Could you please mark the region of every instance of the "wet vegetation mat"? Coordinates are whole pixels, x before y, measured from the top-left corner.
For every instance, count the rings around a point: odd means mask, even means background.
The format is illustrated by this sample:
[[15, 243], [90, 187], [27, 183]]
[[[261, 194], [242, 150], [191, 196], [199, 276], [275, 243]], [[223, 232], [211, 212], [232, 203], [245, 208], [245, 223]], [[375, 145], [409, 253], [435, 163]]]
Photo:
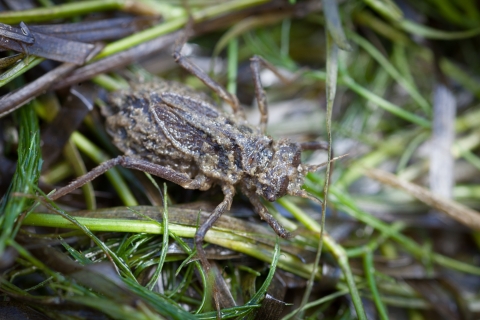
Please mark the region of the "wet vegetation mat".
[[0, 4], [0, 319], [476, 319], [480, 318], [480, 134], [480, 5], [474, 0], [451, 1], [371, 0], [339, 1], [236, 0], [214, 1], [107, 0], [103, 1], [3, 0]]

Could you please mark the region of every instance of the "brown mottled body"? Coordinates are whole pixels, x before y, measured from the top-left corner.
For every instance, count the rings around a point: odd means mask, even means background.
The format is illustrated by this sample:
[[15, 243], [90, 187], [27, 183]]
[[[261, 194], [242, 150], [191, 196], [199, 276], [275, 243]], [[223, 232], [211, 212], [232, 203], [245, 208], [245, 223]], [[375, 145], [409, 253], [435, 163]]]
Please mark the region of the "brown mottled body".
[[191, 179], [200, 179], [204, 181], [200, 189], [206, 190], [213, 184], [239, 185], [243, 190], [261, 195], [272, 201], [285, 194], [298, 192], [303, 181], [306, 170], [301, 170], [300, 161], [301, 146], [286, 140], [275, 141], [244, 121], [218, 111], [209, 98], [179, 83], [158, 79], [153, 82], [135, 85], [128, 89], [114, 93], [109, 104], [102, 109], [102, 113], [107, 117], [106, 126], [109, 133], [113, 138], [114, 144], [127, 156], [146, 160], [184, 174]]
[[306, 173], [317, 170], [321, 165], [312, 166], [301, 164], [301, 150], [325, 149], [325, 144], [298, 144], [285, 139], [275, 141], [264, 133], [268, 117], [265, 94], [260, 82], [259, 71], [260, 65], [273, 68], [259, 57], [251, 58], [257, 101], [262, 115], [259, 128], [252, 126], [246, 122], [236, 97], [230, 94], [195, 65], [180, 55], [180, 45], [174, 52], [175, 61], [200, 79], [233, 108], [233, 115], [221, 113], [207, 96], [179, 83], [159, 79], [146, 83], [134, 84], [128, 89], [117, 91], [111, 95], [109, 104], [101, 109], [106, 118], [106, 127], [114, 143], [125, 155], [104, 162], [93, 170], [52, 194], [50, 199], [56, 199], [85, 184], [116, 165], [147, 172], [178, 184], [187, 189], [207, 190], [213, 185], [220, 185], [225, 197], [208, 218], [197, 230], [195, 238], [198, 255], [204, 267], [208, 269], [209, 265], [202, 246], [205, 235], [219, 217], [230, 208], [237, 187], [249, 198], [257, 213], [282, 237], [288, 237], [289, 233], [270, 215], [261, 201], [261, 197], [273, 201], [287, 194], [317, 200], [301, 188]]

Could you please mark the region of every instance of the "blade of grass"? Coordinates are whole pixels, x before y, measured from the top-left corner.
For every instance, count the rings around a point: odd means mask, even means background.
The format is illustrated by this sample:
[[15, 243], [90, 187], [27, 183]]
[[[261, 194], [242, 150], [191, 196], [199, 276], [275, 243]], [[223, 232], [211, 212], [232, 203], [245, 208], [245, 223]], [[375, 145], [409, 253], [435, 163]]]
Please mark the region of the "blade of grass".
[[420, 93], [417, 89], [414, 83], [409, 82], [406, 78], [404, 78], [396, 68], [390, 63], [388, 59], [381, 54], [372, 44], [362, 37], [352, 32], [349, 35], [350, 39], [362, 47], [366, 51], [387, 71], [389, 75], [403, 87], [410, 95], [414, 101], [418, 104], [425, 114], [431, 115], [432, 111], [432, 108], [429, 103]]
[[365, 3], [384, 17], [389, 20], [398, 21], [400, 21], [403, 17], [403, 13], [401, 9], [391, 0], [380, 0], [382, 1], [374, 0], [364, 0]]
[[64, 248], [70, 255], [72, 257], [83, 266], [93, 263], [92, 261], [83, 254], [68, 244], [63, 238], [59, 237], [60, 242], [61, 244]]
[[134, 280], [128, 278], [123, 280], [127, 285], [129, 289], [154, 308], [156, 312], [160, 315], [166, 316], [169, 319], [181, 320], [185, 319], [187, 320], [191, 320], [198, 319], [193, 315], [186, 311], [176, 303], [162, 295], [153, 292], [144, 287], [139, 284]]
[[0, 87], [2, 87], [3, 86], [24, 73], [29, 70], [41, 63], [45, 59], [37, 57], [32, 57], [34, 58], [25, 58], [23, 59], [12, 67], [0, 75]]
[[456, 40], [474, 37], [480, 34], [480, 28], [475, 28], [463, 31], [455, 32], [451, 32], [440, 30], [435, 29], [419, 24], [413, 22], [408, 20], [402, 20], [398, 25], [405, 31], [420, 36], [430, 39], [445, 40]]
[[[259, 307], [258, 303], [263, 299], [272, 280], [275, 274], [275, 271], [278, 264], [281, 251], [277, 236], [277, 240], [274, 248], [272, 260], [270, 265], [270, 269], [265, 280], [262, 285], [258, 290], [252, 297], [244, 306], [225, 309], [221, 309], [221, 315], [222, 319], [235, 318], [242, 318], [250, 314], [257, 308]], [[199, 315], [199, 319], [216, 319], [217, 315], [217, 312], [210, 312]]]
[[388, 23], [368, 11], [357, 11], [353, 17], [356, 23], [367, 26], [375, 32], [380, 35], [381, 35], [392, 42], [399, 45], [406, 46], [412, 43], [408, 36], [402, 31], [394, 27], [394, 25]]
[[0, 22], [7, 24], [16, 24], [22, 22], [22, 21], [26, 23], [48, 21], [63, 18], [71, 17], [94, 12], [113, 10], [127, 10], [132, 9], [136, 6], [135, 2], [119, 0], [97, 0], [95, 1], [85, 1], [62, 4], [45, 8], [39, 8], [27, 10], [15, 11], [8, 11], [0, 12]]
[[41, 166], [40, 136], [37, 118], [32, 106], [28, 106], [17, 111], [16, 116], [19, 126], [19, 134], [18, 157], [17, 165], [14, 176], [8, 190], [0, 202], [0, 257], [2, 256], [7, 245], [7, 242], [15, 238], [17, 229], [14, 226], [18, 218], [28, 205], [32, 205], [32, 200], [24, 196], [32, 194], [40, 176]]
[[[215, 57], [219, 55], [222, 50], [226, 47], [231, 40], [235, 38], [245, 34], [249, 31], [260, 27], [277, 23], [282, 20], [286, 21], [289, 19], [285, 19], [286, 15], [271, 15], [258, 17], [254, 16], [246, 18], [240, 21], [233, 26], [226, 32], [222, 36], [218, 41], [215, 46], [212, 56]], [[281, 51], [283, 56], [284, 50], [284, 43], [282, 38], [282, 49]]]
[[[310, 302], [303, 306], [303, 311], [308, 309], [325, 303], [333, 300], [349, 293], [348, 289], [343, 289], [336, 292], [323, 297], [322, 298], [315, 301]], [[295, 316], [296, 311], [293, 311], [282, 318], [282, 320], [287, 320]]]
[[330, 190], [335, 197], [333, 202], [338, 209], [344, 211], [356, 219], [388, 235], [397, 242], [407, 251], [422, 262], [426, 255], [431, 255], [431, 260], [438, 264], [448, 268], [467, 273], [478, 275], [480, 275], [480, 267], [472, 265], [435, 253], [426, 252], [419, 244], [406, 236], [396, 231], [395, 229], [364, 211], [360, 210], [355, 203], [345, 191], [332, 186]]
[[[343, 273], [354, 305], [359, 319], [366, 319], [366, 316], [360, 296], [357, 288], [354, 279], [348, 260], [348, 257], [344, 248], [340, 245], [332, 238], [327, 234], [325, 232], [323, 236], [324, 237], [323, 242], [328, 252], [330, 252], [335, 258]], [[284, 197], [276, 201], [280, 204], [296, 218], [300, 221], [305, 220], [308, 215]], [[310, 230], [320, 235], [321, 227], [315, 220], [311, 219], [311, 224], [304, 226], [309, 230]], [[322, 183], [318, 179], [316, 183]]]
[[[374, 252], [383, 244], [389, 239], [389, 235], [382, 232], [379, 236], [371, 240], [365, 245], [359, 247], [353, 248], [346, 250], [346, 253], [349, 258], [358, 257], [363, 255], [369, 251]], [[405, 228], [404, 224], [400, 222], [396, 222], [392, 224], [392, 228], [395, 232], [399, 232]]]
[[[298, 309], [301, 311], [308, 301], [311, 293], [315, 278], [316, 268], [319, 264], [323, 247], [323, 239], [325, 224], [326, 209], [328, 201], [328, 191], [329, 187], [332, 152], [332, 146], [331, 123], [333, 105], [336, 92], [336, 88], [338, 71], [338, 41], [346, 41], [346, 40], [340, 25], [340, 30], [333, 32], [331, 29], [335, 27], [338, 29], [337, 23], [339, 24], [338, 10], [335, 4], [330, 1], [324, 0], [324, 5], [334, 7], [330, 9], [330, 14], [334, 16], [333, 18], [328, 16], [329, 12], [325, 12], [327, 23], [326, 37], [327, 41], [327, 51], [326, 70], [327, 74], [326, 85], [326, 98], [327, 102], [326, 123], [327, 131], [328, 155], [325, 176], [325, 181], [323, 190], [324, 194], [324, 198], [322, 207], [320, 231], [317, 252], [312, 273], [308, 281], [302, 301]], [[333, 39], [332, 33], [337, 33], [338, 40]], [[331, 24], [327, 22], [332, 19], [338, 21]], [[356, 305], [357, 313], [360, 313], [364, 310], [358, 309]]]
[[405, 110], [398, 106], [376, 95], [367, 89], [360, 85], [347, 74], [345, 69], [341, 68], [340, 67], [341, 72], [343, 70], [341, 78], [342, 82], [358, 94], [368, 100], [376, 104], [383, 109], [401, 118], [410, 122], [418, 125], [424, 128], [430, 128], [431, 126], [430, 121], [424, 118]]
[[[106, 314], [113, 319], [121, 319], [144, 320], [160, 320], [165, 319], [161, 314], [157, 314], [153, 313], [145, 306], [143, 302], [139, 301], [138, 302], [137, 308], [133, 308], [127, 305], [112, 301], [113, 300], [100, 296], [86, 296], [76, 295], [71, 300], [71, 302], [79, 304], [95, 309], [100, 310]], [[66, 301], [70, 300], [67, 297]], [[144, 312], [140, 312], [141, 309]], [[179, 319], [184, 319], [182, 318], [176, 318]]]
[[[163, 226], [162, 224], [163, 234], [162, 247], [158, 264], [154, 274], [151, 279], [147, 285], [148, 289], [152, 290], [160, 275], [164, 264], [168, 249], [169, 241], [169, 228], [168, 209], [168, 205], [166, 200], [167, 198], [167, 187], [165, 182], [164, 184], [164, 193], [163, 197], [164, 201], [163, 200], [164, 205], [163, 216]], [[158, 192], [161, 192], [160, 188]]]
[[262, 285], [252, 298], [249, 301], [246, 305], [251, 305], [258, 304], [263, 297], [264, 297], [271, 282], [274, 276], [276, 268], [278, 264], [281, 251], [280, 249], [279, 240], [277, 236], [277, 240], [273, 251], [273, 255], [271, 263], [269, 272], [265, 280]]
[[128, 84], [117, 81], [111, 77], [105, 74], [100, 74], [92, 78], [92, 82], [93, 82], [98, 85], [107, 90], [112, 92], [118, 90], [128, 88]]
[[385, 320], [389, 320], [388, 314], [384, 305], [381, 299], [378, 291], [374, 274], [375, 270], [373, 263], [373, 252], [369, 250], [369, 251], [365, 252], [363, 257], [364, 271], [375, 305], [380, 319]]
[[398, 69], [401, 75], [405, 78], [408, 83], [414, 83], [414, 78], [411, 71], [410, 62], [407, 55], [407, 46], [401, 44], [395, 43], [393, 47], [392, 58], [392, 62]]
[[467, 149], [462, 148], [461, 146], [457, 144], [455, 147], [457, 149], [460, 156], [467, 161], [472, 165], [478, 170], [480, 171], [480, 158], [476, 155]]
[[288, 19], [284, 19], [282, 22], [281, 31], [281, 49], [280, 51], [282, 56], [289, 56], [290, 46], [290, 36], [291, 24], [291, 20], [289, 17]]
[[440, 65], [441, 69], [445, 74], [446, 76], [450, 77], [461, 84], [461, 86], [473, 93], [479, 100], [480, 98], [480, 83], [476, 77], [469, 74], [451, 61], [444, 58], [440, 60]]
[[[326, 24], [326, 29], [333, 40], [338, 47], [343, 50], [350, 51], [351, 49], [350, 45], [347, 40], [346, 36], [341, 23], [337, 2], [333, 0], [322, 0], [323, 7]], [[329, 46], [327, 42], [327, 51]], [[327, 62], [327, 68], [328, 66], [328, 60]]]
[[53, 201], [49, 200], [47, 196], [40, 190], [37, 191], [44, 196], [47, 201], [45, 204], [49, 209], [53, 211], [57, 214], [63, 219], [65, 219], [71, 224], [78, 228], [94, 242], [97, 246], [101, 248], [113, 263], [116, 268], [126, 277], [136, 281], [136, 278], [135, 278], [127, 264], [121, 259], [102, 241], [95, 235], [92, 232], [89, 228], [75, 218], [59, 208]]
[[[188, 17], [186, 11], [180, 15], [180, 14], [170, 20], [151, 28], [107, 45], [99, 55], [97, 55], [95, 59], [99, 59], [119, 52], [137, 45], [165, 34], [182, 28], [188, 22]], [[195, 22], [197, 22], [229, 12], [230, 13], [245, 8], [267, 2], [267, 0], [233, 0], [235, 1], [224, 2], [204, 9], [199, 11], [192, 11], [192, 17]]]
[[[71, 139], [70, 138], [64, 149], [64, 153], [65, 157], [72, 166], [76, 176], [81, 176], [87, 173], [87, 170], [78, 150]], [[93, 211], [96, 207], [96, 201], [93, 187], [91, 182], [87, 182], [84, 186], [80, 187], [82, 188], [85, 199], [86, 208]]]
[[407, 166], [407, 164], [410, 160], [419, 146], [429, 138], [429, 133], [425, 132], [423, 132], [415, 137], [409, 142], [401, 156], [398, 162], [397, 166], [396, 171], [399, 172], [403, 171]]
[[238, 38], [233, 38], [229, 41], [228, 46], [228, 80], [227, 89], [231, 94], [235, 95], [237, 90], [237, 84], [238, 62]]
[[6, 241], [8, 245], [13, 247], [19, 254], [23, 258], [28, 261], [36, 268], [43, 271], [45, 274], [56, 279], [58, 279], [60, 276], [55, 272], [48, 267], [41, 261], [39, 260], [35, 257], [27, 250], [11, 238]]
[[[383, 109], [401, 118], [425, 128], [430, 128], [431, 124], [429, 120], [407, 111], [375, 94], [369, 90], [358, 84], [347, 72], [345, 67], [343, 63], [339, 63], [339, 68], [341, 77], [339, 79], [339, 83], [345, 85], [352, 90], [369, 101], [374, 103]], [[314, 79], [318, 79], [323, 80], [326, 78], [325, 73], [316, 71], [308, 72], [308, 76]]]
[[[207, 234], [205, 238], [205, 242], [216, 244], [249, 255], [270, 263], [273, 249], [271, 245], [263, 245], [256, 237], [245, 237], [239, 234], [237, 230], [222, 228], [213, 227]], [[130, 232], [158, 234], [162, 234], [162, 225], [158, 221], [129, 219], [125, 218], [115, 218], [111, 216], [104, 218], [95, 218], [76, 216], [76, 220], [92, 231], [126, 232]], [[284, 251], [280, 258], [279, 267], [305, 278], [309, 277], [313, 267], [313, 264], [306, 264], [296, 255]], [[46, 226], [64, 228], [76, 228], [72, 223], [57, 215], [38, 213], [32, 213], [23, 221], [24, 225]], [[174, 223], [170, 222], [169, 229], [171, 232], [171, 236], [193, 238], [196, 230], [195, 223], [187, 224]], [[191, 213], [182, 214], [181, 209], [174, 210], [170, 207], [170, 221], [172, 221], [174, 212], [176, 217], [190, 215]], [[151, 207], [138, 207], [138, 211], [144, 210]], [[159, 210], [155, 206], [153, 210]], [[315, 276], [319, 279], [320, 275]]]
[[[206, 295], [207, 291], [206, 288], [207, 278], [205, 272], [202, 267], [199, 261], [194, 261], [195, 266], [199, 272], [200, 276], [203, 286], [203, 291], [202, 300], [198, 308], [195, 312], [195, 314], [199, 314], [206, 306], [208, 298]], [[186, 252], [188, 256], [184, 263], [188, 263], [194, 255], [195, 253], [181, 238], [172, 232], [171, 236], [180, 247]], [[178, 268], [177, 273], [178, 274], [183, 264]]]

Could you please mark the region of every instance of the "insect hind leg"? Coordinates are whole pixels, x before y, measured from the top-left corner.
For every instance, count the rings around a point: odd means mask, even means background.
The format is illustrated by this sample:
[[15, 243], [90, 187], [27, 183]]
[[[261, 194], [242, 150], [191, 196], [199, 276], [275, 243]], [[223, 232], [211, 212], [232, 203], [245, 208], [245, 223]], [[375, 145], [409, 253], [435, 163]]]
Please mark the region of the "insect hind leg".
[[177, 184], [187, 189], [200, 189], [204, 190], [212, 184], [202, 176], [192, 179], [186, 175], [175, 171], [169, 168], [143, 160], [125, 156], [120, 156], [104, 162], [87, 173], [73, 181], [65, 187], [61, 188], [48, 197], [52, 200], [55, 200], [73, 191], [96, 178], [110, 169], [118, 165], [130, 169], [134, 169], [149, 173]]
[[216, 93], [217, 93], [219, 97], [230, 105], [235, 115], [239, 116], [243, 119], [245, 119], [245, 116], [241, 108], [238, 100], [236, 96], [231, 94], [224, 88], [218, 83], [214, 80], [204, 71], [186, 57], [181, 54], [181, 51], [187, 39], [187, 34], [185, 33], [179, 40], [175, 45], [173, 56], [175, 62], [179, 64], [183, 68], [203, 82], [204, 84]]

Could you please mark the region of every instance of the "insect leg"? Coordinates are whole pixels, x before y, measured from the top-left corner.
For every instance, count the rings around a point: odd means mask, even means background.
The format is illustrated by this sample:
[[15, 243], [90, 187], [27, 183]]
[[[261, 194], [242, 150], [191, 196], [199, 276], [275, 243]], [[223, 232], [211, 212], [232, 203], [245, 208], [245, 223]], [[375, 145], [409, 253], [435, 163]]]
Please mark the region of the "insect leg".
[[304, 142], [300, 143], [300, 146], [302, 151], [309, 150], [328, 150], [328, 146], [329, 146], [328, 142], [324, 141], [307, 141], [309, 142]]
[[260, 74], [260, 65], [272, 71], [281, 81], [286, 83], [291, 82], [279, 73], [277, 68], [263, 58], [259, 56], [255, 55], [250, 59], [251, 63], [251, 68], [255, 87], [255, 91], [257, 102], [261, 117], [260, 120], [260, 128], [263, 133], [267, 132], [266, 131], [266, 127], [268, 120], [268, 109], [266, 97], [265, 92], [261, 83]]
[[118, 165], [130, 169], [135, 169], [141, 171], [143, 171], [175, 183], [187, 189], [208, 189], [209, 185], [208, 179], [202, 176], [197, 179], [192, 179], [185, 175], [168, 168], [143, 160], [124, 156], [120, 156], [118, 157], [104, 162], [89, 172], [73, 181], [69, 184], [53, 193], [49, 198], [53, 200], [57, 199], [71, 192], [104, 173], [110, 169]]
[[224, 89], [221, 85], [214, 80], [206, 73], [196, 65], [187, 58], [181, 54], [181, 50], [184, 44], [186, 39], [185, 39], [177, 44], [174, 50], [173, 57], [176, 63], [177, 63], [186, 70], [193, 75], [200, 79], [204, 84], [210, 88], [219, 95], [219, 97], [230, 105], [235, 115], [242, 117], [244, 119], [245, 117], [236, 96], [231, 94]]
[[246, 190], [242, 187], [242, 192], [247, 196], [254, 207], [255, 212], [260, 216], [262, 220], [266, 221], [277, 234], [278, 235], [283, 238], [290, 238], [291, 234], [272, 216], [261, 202], [257, 194], [253, 192]]
[[52, 200], [55, 200], [81, 187], [87, 183], [93, 180], [110, 169], [119, 164], [119, 157], [111, 159], [102, 163], [84, 175], [80, 177], [68, 184], [68, 185], [57, 190], [52, 194], [48, 197]]
[[262, 133], [266, 133], [266, 127], [268, 120], [268, 110], [266, 97], [265, 92], [262, 85], [260, 77], [260, 60], [258, 56], [251, 57], [251, 68], [255, 87], [255, 91], [257, 102], [258, 107], [260, 114], [260, 128]]
[[229, 210], [232, 203], [235, 190], [233, 186], [229, 185], [228, 186], [224, 185], [222, 188], [224, 195], [224, 200], [215, 208], [213, 212], [208, 218], [198, 229], [195, 235], [195, 242], [198, 256], [205, 270], [208, 271], [209, 269], [209, 264], [205, 252], [203, 248], [203, 244], [204, 238], [207, 232], [214, 224], [218, 219], [225, 211]]

